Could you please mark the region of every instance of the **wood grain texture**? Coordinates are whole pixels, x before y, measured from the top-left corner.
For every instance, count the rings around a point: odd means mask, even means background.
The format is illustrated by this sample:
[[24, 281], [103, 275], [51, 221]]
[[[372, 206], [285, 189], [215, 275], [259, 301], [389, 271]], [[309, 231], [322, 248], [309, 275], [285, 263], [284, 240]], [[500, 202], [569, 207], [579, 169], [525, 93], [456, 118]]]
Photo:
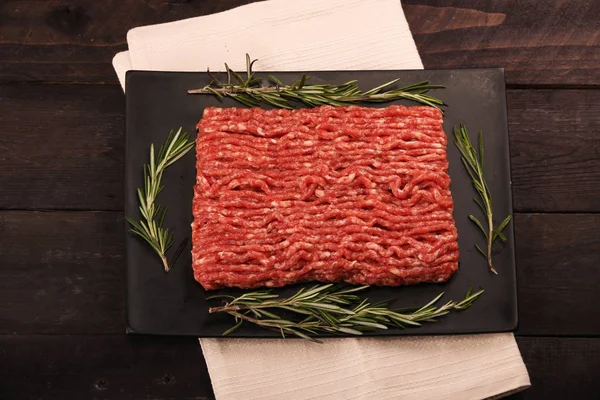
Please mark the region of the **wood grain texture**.
[[[487, 67], [506, 67], [508, 83], [519, 84], [551, 84], [600, 85], [600, 32], [596, 19], [600, 12], [600, 3], [594, 0], [540, 2], [536, 0], [480, 2], [464, 0], [403, 0], [405, 13], [426, 68]], [[92, 81], [117, 82], [110, 63], [114, 54], [125, 49], [126, 32], [136, 26], [166, 22], [218, 12], [252, 2], [252, 0], [190, 1], [166, 0], [57, 0], [50, 2], [39, 0], [4, 0], [0, 6], [0, 73], [0, 81]]]
[[7, 84], [0, 86], [0, 188], [0, 208], [29, 209], [34, 208], [99, 209], [122, 209], [124, 184], [123, 166], [125, 149], [124, 124], [125, 99], [118, 86], [56, 85], [35, 85]]
[[125, 224], [121, 213], [108, 212], [18, 212], [0, 212], [0, 258], [2, 266], [0, 270], [0, 334], [66, 334], [125, 333], [125, 311], [126, 295], [124, 249]]
[[226, 0], [214, 1], [192, 0], [56, 0], [50, 2], [45, 0], [3, 0], [0, 6], [0, 81], [68, 81], [117, 82], [111, 62], [117, 52], [126, 50], [126, 32], [133, 27], [174, 21], [186, 18], [215, 13], [252, 2], [252, 0]]
[[600, 311], [597, 306], [600, 301], [600, 214], [518, 214], [515, 221], [516, 233], [519, 318], [518, 334], [537, 335], [593, 335], [600, 336]]
[[511, 84], [553, 84], [600, 85], [600, 30], [597, 17], [600, 13], [600, 2], [595, 0], [569, 1], [565, 0], [540, 2], [535, 0], [474, 2], [467, 0], [403, 0], [404, 10], [425, 68], [505, 67], [507, 82]]
[[[7, 398], [12, 400], [86, 398], [118, 400], [141, 399], [213, 399], [210, 383], [198, 342], [192, 338], [101, 336], [0, 336], [0, 391]], [[596, 399], [600, 389], [597, 373], [600, 368], [600, 338], [527, 338], [519, 337], [517, 341], [530, 374], [533, 387], [509, 398], [513, 400], [539, 400], [569, 398], [581, 400]]]
[[549, 338], [541, 337], [531, 338], [517, 337], [517, 342], [530, 376], [532, 387], [516, 395], [506, 398], [512, 400], [530, 400], [567, 399], [590, 400], [598, 399], [600, 395], [600, 381], [597, 376], [600, 369], [600, 338]]
[[[0, 166], [0, 209], [56, 209], [123, 210], [124, 118], [124, 97], [119, 86], [5, 84], [0, 86]], [[509, 90], [508, 104], [514, 203], [516, 211], [533, 212], [600, 212], [600, 137], [597, 133], [600, 129], [600, 90]]]
[[[119, 334], [125, 331], [125, 283], [124, 246], [125, 226], [121, 212], [36, 212], [2, 211], [0, 215], [0, 237], [7, 238], [0, 243], [0, 258], [6, 266], [0, 270], [0, 334]], [[516, 234], [520, 322], [519, 335], [575, 335], [600, 336], [600, 288], [597, 284], [600, 279], [600, 214], [517, 214], [514, 221]]]
[[0, 397], [7, 400], [58, 399], [130, 400], [135, 399], [183, 399], [206, 400], [214, 398], [205, 363], [197, 339], [193, 338], [145, 337], [128, 337], [124, 336], [0, 336]]
[[511, 149], [511, 165], [515, 208], [520, 211], [571, 212], [600, 212], [600, 206], [600, 121], [600, 90], [515, 90], [508, 92], [508, 114]]

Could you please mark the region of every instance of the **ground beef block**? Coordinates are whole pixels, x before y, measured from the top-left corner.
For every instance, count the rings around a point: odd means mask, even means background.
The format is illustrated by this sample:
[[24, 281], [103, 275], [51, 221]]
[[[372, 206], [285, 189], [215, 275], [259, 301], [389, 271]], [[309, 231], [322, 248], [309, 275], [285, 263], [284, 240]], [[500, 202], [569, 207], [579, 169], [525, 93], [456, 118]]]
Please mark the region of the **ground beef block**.
[[192, 253], [195, 279], [207, 290], [225, 287], [255, 288], [263, 286], [278, 287], [303, 281], [339, 282], [392, 286], [447, 281], [458, 268], [457, 232], [452, 215], [453, 208], [446, 152], [447, 138], [442, 128], [442, 113], [435, 108], [394, 106], [385, 108], [341, 107], [322, 106], [317, 108], [293, 110], [265, 110], [258, 108], [207, 108], [198, 126], [197, 155], [197, 183], [194, 189], [192, 235], [193, 248]]

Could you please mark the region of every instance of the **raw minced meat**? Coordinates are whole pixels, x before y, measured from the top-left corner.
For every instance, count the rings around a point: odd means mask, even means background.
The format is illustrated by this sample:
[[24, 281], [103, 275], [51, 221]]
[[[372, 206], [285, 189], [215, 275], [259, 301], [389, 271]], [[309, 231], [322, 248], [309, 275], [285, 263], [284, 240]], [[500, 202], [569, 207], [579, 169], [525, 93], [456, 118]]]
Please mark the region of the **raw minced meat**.
[[278, 287], [303, 281], [340, 282], [393, 286], [419, 283], [447, 281], [458, 268], [458, 247], [446, 153], [447, 139], [442, 127], [442, 113], [435, 108], [392, 106], [386, 108], [340, 107], [323, 106], [317, 108], [293, 110], [265, 110], [258, 108], [207, 108], [198, 126], [197, 153], [197, 183], [194, 190], [192, 234], [194, 278], [207, 290], [225, 287]]

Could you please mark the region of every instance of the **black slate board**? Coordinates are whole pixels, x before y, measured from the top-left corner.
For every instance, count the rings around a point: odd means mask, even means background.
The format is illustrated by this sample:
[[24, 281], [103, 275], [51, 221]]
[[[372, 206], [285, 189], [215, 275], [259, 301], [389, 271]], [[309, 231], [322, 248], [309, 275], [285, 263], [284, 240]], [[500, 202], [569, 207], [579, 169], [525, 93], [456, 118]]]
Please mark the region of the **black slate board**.
[[[128, 333], [217, 337], [232, 325], [232, 319], [226, 315], [209, 315], [205, 291], [193, 278], [190, 249], [191, 202], [195, 177], [195, 155], [193, 151], [168, 169], [163, 178], [166, 188], [159, 198], [159, 202], [169, 208], [165, 223], [172, 230], [178, 240], [169, 254], [183, 242], [188, 242], [170, 273], [166, 274], [156, 254], [134, 235], [127, 234], [128, 302]], [[365, 333], [372, 336], [382, 335], [455, 334], [511, 331], [517, 328], [517, 301], [513, 227], [511, 223], [505, 232], [508, 240], [494, 257], [498, 277], [488, 271], [485, 260], [474, 248], [474, 243], [484, 244], [483, 236], [466, 216], [471, 213], [478, 215], [478, 209], [472, 199], [475, 195], [470, 179], [461, 163], [458, 151], [449, 139], [448, 153], [452, 183], [451, 189], [455, 205], [454, 215], [459, 233], [460, 270], [445, 284], [426, 284], [404, 287], [372, 287], [362, 293], [374, 301], [396, 298], [390, 306], [403, 307], [423, 305], [441, 292], [446, 292], [442, 300], [462, 300], [469, 287], [485, 289], [485, 293], [469, 310], [441, 318], [437, 323], [404, 330], [394, 329]], [[358, 78], [363, 91], [398, 77], [404, 85], [426, 80], [447, 88], [431, 92], [448, 104], [443, 122], [446, 133], [451, 136], [451, 127], [465, 122], [474, 143], [478, 131], [483, 130], [486, 152], [486, 178], [493, 196], [495, 211], [500, 220], [512, 211], [512, 197], [504, 73], [502, 69], [464, 69], [456, 70], [309, 72], [312, 82], [342, 83]], [[220, 101], [213, 96], [187, 95], [186, 90], [205, 86], [210, 81], [206, 73], [185, 73], [129, 71], [126, 78], [126, 215], [139, 218], [136, 188], [143, 186], [142, 165], [148, 161], [150, 143], [161, 144], [170, 130], [182, 127], [193, 135], [205, 106], [241, 107], [238, 103], [230, 99]], [[278, 337], [278, 333], [266, 331], [246, 324], [230, 336], [239, 337]], [[297, 81], [302, 73], [289, 72], [274, 74], [285, 82]], [[275, 292], [290, 293], [303, 285], [295, 285]], [[398, 104], [415, 105], [411, 102], [399, 101]], [[240, 290], [222, 290], [234, 294]], [[388, 103], [371, 106], [385, 107]]]

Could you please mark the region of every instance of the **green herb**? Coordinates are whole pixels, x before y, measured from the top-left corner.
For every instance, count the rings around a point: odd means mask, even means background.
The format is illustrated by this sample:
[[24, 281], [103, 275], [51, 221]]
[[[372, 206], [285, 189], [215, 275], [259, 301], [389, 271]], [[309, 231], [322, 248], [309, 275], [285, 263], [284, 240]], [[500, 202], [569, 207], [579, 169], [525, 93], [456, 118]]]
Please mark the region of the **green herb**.
[[188, 152], [194, 145], [193, 141], [189, 141], [187, 133], [182, 133], [182, 127], [176, 133], [170, 132], [166, 141], [160, 148], [155, 158], [154, 144], [150, 145], [150, 162], [144, 166], [144, 188], [138, 188], [139, 209], [143, 218], [138, 222], [129, 217], [125, 217], [132, 227], [131, 232], [140, 236], [151, 246], [160, 257], [166, 272], [170, 271], [165, 252], [174, 244], [175, 239], [168, 229], [161, 227], [167, 210], [154, 202], [163, 188], [160, 183], [164, 171]]
[[497, 228], [494, 228], [493, 219], [493, 214], [492, 199], [490, 191], [484, 177], [484, 148], [482, 132], [479, 132], [478, 140], [479, 152], [474, 148], [471, 142], [465, 125], [461, 123], [460, 128], [453, 127], [455, 142], [462, 156], [461, 159], [472, 180], [473, 185], [481, 200], [474, 199], [484, 214], [486, 219], [486, 227], [473, 215], [469, 215], [469, 219], [478, 226], [485, 237], [487, 242], [487, 251], [484, 251], [479, 245], [475, 244], [476, 249], [487, 259], [489, 269], [495, 274], [498, 274], [492, 263], [492, 247], [495, 241], [499, 238], [503, 241], [507, 240], [506, 236], [502, 233], [511, 220], [511, 215], [508, 215], [500, 224]]
[[324, 105], [343, 106], [360, 102], [386, 102], [401, 99], [407, 99], [440, 109], [444, 105], [443, 101], [426, 94], [430, 89], [445, 88], [439, 85], [430, 85], [428, 81], [424, 81], [397, 89], [386, 89], [397, 83], [400, 79], [395, 79], [365, 92], [361, 91], [356, 80], [349, 81], [341, 85], [325, 84], [308, 84], [310, 77], [306, 75], [302, 75], [301, 79], [291, 85], [287, 85], [274, 76], [269, 75], [268, 80], [272, 86], [262, 86], [263, 79], [256, 77], [252, 69], [253, 65], [257, 60], [252, 61], [246, 53], [246, 73], [245, 77], [234, 71], [226, 64], [227, 82], [222, 82], [208, 71], [212, 79], [210, 84], [200, 89], [187, 90], [191, 94], [211, 94], [220, 98], [230, 97], [247, 106], [254, 107], [264, 103], [277, 107], [291, 109], [302, 103], [310, 107], [314, 107]]
[[[466, 310], [482, 294], [483, 290], [473, 293], [470, 288], [464, 299], [459, 302], [449, 301], [440, 307], [434, 306], [444, 294], [442, 293], [422, 307], [395, 311], [388, 308], [385, 302], [373, 304], [354, 293], [364, 290], [369, 286], [347, 288], [337, 285], [328, 284], [314, 286], [308, 289], [303, 288], [289, 298], [282, 298], [268, 290], [263, 291], [249, 292], [237, 297], [222, 295], [213, 296], [208, 299], [221, 298], [229, 299], [224, 306], [209, 308], [209, 313], [227, 313], [234, 317], [235, 325], [223, 333], [225, 337], [246, 322], [280, 332], [283, 337], [289, 335], [319, 342], [314, 336], [321, 334], [343, 334], [360, 335], [365, 331], [395, 327], [401, 328], [421, 326], [421, 322], [436, 322], [436, 319], [453, 311]], [[285, 319], [274, 311], [276, 310], [294, 314], [290, 319]]]

